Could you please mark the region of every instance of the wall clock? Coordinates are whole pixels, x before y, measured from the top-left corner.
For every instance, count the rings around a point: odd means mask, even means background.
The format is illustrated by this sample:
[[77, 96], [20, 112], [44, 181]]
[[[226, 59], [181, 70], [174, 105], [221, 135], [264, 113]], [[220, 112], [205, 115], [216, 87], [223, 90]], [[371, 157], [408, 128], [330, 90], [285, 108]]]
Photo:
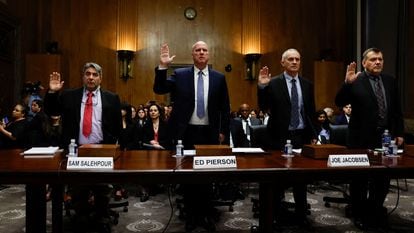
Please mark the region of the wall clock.
[[194, 20], [196, 18], [197, 14], [197, 12], [195, 8], [191, 7], [187, 7], [184, 11], [184, 15], [186, 18], [186, 19], [190, 20]]

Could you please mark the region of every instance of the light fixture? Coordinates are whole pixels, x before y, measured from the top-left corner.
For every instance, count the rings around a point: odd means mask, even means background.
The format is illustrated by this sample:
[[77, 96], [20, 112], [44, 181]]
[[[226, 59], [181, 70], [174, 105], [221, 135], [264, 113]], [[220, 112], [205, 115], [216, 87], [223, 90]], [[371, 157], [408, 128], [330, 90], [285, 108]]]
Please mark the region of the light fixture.
[[258, 68], [258, 62], [262, 54], [256, 53], [247, 53], [244, 58], [246, 63], [246, 79], [249, 80], [254, 80], [257, 78]]
[[132, 69], [133, 63], [131, 63], [134, 57], [134, 51], [128, 50], [118, 50], [117, 52], [119, 64], [120, 78], [126, 81], [131, 78], [132, 78], [131, 73], [132, 75]]

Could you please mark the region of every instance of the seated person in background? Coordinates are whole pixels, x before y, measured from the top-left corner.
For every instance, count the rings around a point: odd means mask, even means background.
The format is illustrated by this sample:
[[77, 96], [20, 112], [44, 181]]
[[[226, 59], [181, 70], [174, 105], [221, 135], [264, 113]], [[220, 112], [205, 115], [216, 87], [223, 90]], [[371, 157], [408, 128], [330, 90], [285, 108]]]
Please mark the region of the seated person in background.
[[242, 145], [242, 147], [250, 147], [250, 130], [249, 126], [256, 125], [260, 125], [261, 123], [259, 119], [255, 117], [250, 117], [250, 115], [252, 111], [250, 107], [247, 103], [244, 103], [240, 105], [239, 109], [239, 113], [240, 117], [239, 118], [235, 118], [235, 120], [242, 122], [243, 129], [247, 139], [247, 144]]
[[317, 136], [318, 140], [317, 144], [326, 144], [330, 142], [330, 127], [329, 125], [330, 123], [326, 113], [324, 110], [320, 110], [316, 112], [315, 117], [316, 115], [315, 124], [315, 129]]
[[4, 121], [0, 122], [0, 148], [3, 149], [22, 148], [22, 149], [26, 148], [26, 132], [27, 122], [26, 118], [27, 112], [27, 108], [22, 104], [16, 104], [12, 112], [12, 120], [6, 124]]
[[331, 122], [329, 123], [333, 123], [335, 122], [335, 118], [334, 111], [331, 107], [327, 107], [323, 109], [326, 113], [329, 121]]
[[135, 125], [132, 119], [132, 110], [131, 105], [127, 104], [128, 103], [124, 103], [122, 104], [121, 105], [122, 127], [118, 143], [120, 144], [120, 149], [123, 150], [128, 150], [133, 149], [134, 145], [134, 135]]
[[348, 104], [342, 107], [342, 114], [336, 117], [336, 119], [335, 124], [338, 125], [349, 124], [350, 116], [351, 118], [352, 109], [351, 104]]
[[147, 146], [151, 148], [160, 149], [167, 149], [171, 148], [172, 144], [171, 139], [168, 133], [168, 129], [167, 125], [165, 121], [163, 108], [161, 108], [157, 103], [151, 103], [149, 106], [149, 118], [148, 122], [144, 125], [143, 130], [143, 139], [144, 147]]
[[50, 145], [48, 141], [48, 139], [46, 135], [50, 123], [49, 118], [44, 111], [43, 106], [43, 101], [39, 99], [36, 99], [32, 101], [31, 107], [33, 115], [32, 119], [28, 124], [27, 128], [28, 146], [32, 147], [33, 146], [48, 146]]

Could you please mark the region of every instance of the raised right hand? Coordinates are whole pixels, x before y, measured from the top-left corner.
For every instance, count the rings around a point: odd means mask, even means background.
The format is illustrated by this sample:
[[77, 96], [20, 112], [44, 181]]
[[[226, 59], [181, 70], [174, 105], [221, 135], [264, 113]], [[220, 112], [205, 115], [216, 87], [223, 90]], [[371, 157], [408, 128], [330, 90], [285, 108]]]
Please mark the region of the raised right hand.
[[54, 73], [50, 74], [49, 86], [49, 90], [53, 92], [56, 92], [61, 90], [63, 86], [64, 82], [65, 81], [61, 81], [61, 78], [60, 73], [56, 72], [52, 72]]
[[358, 75], [362, 72], [356, 72], [356, 64], [355, 62], [351, 62], [347, 67], [345, 79], [345, 83], [350, 84], [354, 82], [357, 79]]
[[172, 62], [175, 57], [175, 55], [174, 55], [170, 57], [169, 48], [168, 44], [166, 43], [165, 43], [161, 46], [160, 57], [160, 67], [167, 68], [170, 63], [172, 63]]
[[271, 77], [271, 73], [270, 75], [269, 70], [267, 66], [264, 66], [260, 71], [259, 73], [258, 82], [259, 85], [267, 85], [270, 81]]

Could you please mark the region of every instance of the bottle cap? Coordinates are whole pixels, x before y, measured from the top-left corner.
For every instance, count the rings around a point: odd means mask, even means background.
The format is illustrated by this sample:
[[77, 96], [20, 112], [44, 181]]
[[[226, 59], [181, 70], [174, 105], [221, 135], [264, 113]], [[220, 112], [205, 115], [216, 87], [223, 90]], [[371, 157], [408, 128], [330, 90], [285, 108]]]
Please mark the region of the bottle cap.
[[395, 140], [391, 140], [390, 142], [391, 144], [395, 144]]
[[286, 139], [286, 143], [289, 143], [290, 145], [291, 141], [289, 138], [287, 141]]
[[182, 144], [182, 140], [177, 140], [178, 145], [179, 144]]
[[75, 143], [75, 139], [71, 139], [71, 141], [70, 139], [71, 143]]

